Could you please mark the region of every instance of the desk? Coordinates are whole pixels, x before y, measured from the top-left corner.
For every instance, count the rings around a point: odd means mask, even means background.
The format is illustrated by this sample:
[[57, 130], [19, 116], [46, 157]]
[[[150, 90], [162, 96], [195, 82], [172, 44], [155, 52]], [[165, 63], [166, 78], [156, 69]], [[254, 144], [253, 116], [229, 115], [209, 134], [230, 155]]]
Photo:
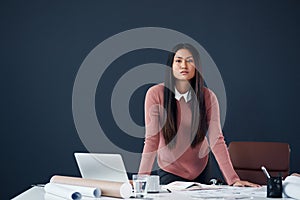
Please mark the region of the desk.
[[[241, 191], [240, 194], [244, 196], [233, 196], [229, 197], [227, 191], [231, 191], [234, 187], [227, 186], [223, 186], [223, 188], [217, 192], [210, 190], [211, 191], [206, 190], [206, 192], [216, 196], [206, 197], [203, 195], [205, 192], [204, 190], [192, 191], [181, 191], [169, 193], [165, 193], [151, 194], [147, 195], [148, 198], [144, 198], [144, 200], [150, 199], [157, 200], [192, 200], [199, 199], [206, 200], [204, 199], [211, 200], [245, 200], [249, 199], [254, 200], [270, 200], [270, 198], [266, 198], [266, 187], [258, 188], [235, 188], [235, 191]], [[44, 188], [35, 186], [31, 188], [12, 199], [13, 200], [62, 200], [62, 198], [57, 197], [53, 197], [49, 198], [45, 195]], [[120, 198], [103, 197], [99, 198], [91, 198], [85, 197], [81, 200], [115, 200]], [[290, 198], [277, 198], [273, 200], [290, 200]], [[251, 196], [246, 196], [242, 193], [245, 192], [248, 194], [251, 194]], [[224, 197], [218, 196], [222, 193], [224, 193]], [[129, 198], [132, 200], [135, 198]], [[204, 192], [202, 195], [201, 192]]]
[[[62, 200], [62, 198], [45, 198], [45, 192], [43, 188], [34, 186], [34, 187], [31, 188], [12, 199], [13, 200]], [[161, 200], [168, 200], [173, 199], [175, 200], [176, 198], [173, 198], [174, 194], [173, 195], [170, 193], [159, 193], [157, 194], [149, 194], [149, 198], [151, 198]], [[105, 197], [103, 196], [100, 198], [95, 198], [83, 197], [82, 200], [116, 200], [116, 199], [120, 200], [120, 198]], [[130, 200], [134, 200], [134, 198], [130, 198]], [[144, 198], [144, 200], [147, 200], [147, 198]], [[184, 199], [177, 198], [179, 200], [179, 199], [182, 200]]]

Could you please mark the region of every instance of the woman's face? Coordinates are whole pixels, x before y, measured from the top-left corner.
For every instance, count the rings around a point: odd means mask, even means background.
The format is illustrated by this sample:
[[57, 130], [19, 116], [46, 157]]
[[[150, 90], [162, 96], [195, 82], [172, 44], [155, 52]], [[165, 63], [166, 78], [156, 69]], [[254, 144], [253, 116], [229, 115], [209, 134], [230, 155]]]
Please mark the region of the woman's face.
[[195, 63], [192, 55], [189, 50], [185, 49], [179, 49], [175, 54], [172, 66], [172, 69], [174, 77], [178, 80], [191, 80], [195, 75]]

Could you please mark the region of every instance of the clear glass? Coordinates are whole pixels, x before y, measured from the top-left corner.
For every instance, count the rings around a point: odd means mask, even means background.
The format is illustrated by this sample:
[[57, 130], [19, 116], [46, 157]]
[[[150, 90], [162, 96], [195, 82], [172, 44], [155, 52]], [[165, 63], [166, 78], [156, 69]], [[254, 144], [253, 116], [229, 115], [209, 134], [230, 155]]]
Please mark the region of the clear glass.
[[147, 183], [149, 175], [144, 175], [136, 174], [132, 176], [134, 191], [134, 193], [135, 197], [139, 198], [144, 197], [147, 193]]

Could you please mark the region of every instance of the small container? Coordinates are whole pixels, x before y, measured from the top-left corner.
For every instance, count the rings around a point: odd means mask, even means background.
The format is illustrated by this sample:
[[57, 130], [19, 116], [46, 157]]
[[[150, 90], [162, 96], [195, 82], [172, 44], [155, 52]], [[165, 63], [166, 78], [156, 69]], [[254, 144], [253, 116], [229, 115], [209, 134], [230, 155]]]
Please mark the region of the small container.
[[274, 198], [282, 198], [282, 190], [283, 192], [282, 185], [282, 177], [280, 176], [276, 177], [271, 177], [267, 179], [267, 197]]
[[152, 175], [148, 177], [148, 182], [147, 193], [158, 193], [160, 189], [160, 177], [157, 175]]

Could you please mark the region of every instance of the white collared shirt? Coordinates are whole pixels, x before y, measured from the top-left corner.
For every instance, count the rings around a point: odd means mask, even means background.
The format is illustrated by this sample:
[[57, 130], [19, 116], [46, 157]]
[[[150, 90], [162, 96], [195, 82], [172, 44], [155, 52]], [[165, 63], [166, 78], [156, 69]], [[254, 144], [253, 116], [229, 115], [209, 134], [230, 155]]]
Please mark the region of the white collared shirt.
[[183, 94], [179, 93], [179, 92], [176, 88], [175, 86], [175, 99], [177, 99], [179, 101], [181, 97], [183, 97], [186, 103], [187, 102], [191, 100], [191, 94], [190, 90]]

